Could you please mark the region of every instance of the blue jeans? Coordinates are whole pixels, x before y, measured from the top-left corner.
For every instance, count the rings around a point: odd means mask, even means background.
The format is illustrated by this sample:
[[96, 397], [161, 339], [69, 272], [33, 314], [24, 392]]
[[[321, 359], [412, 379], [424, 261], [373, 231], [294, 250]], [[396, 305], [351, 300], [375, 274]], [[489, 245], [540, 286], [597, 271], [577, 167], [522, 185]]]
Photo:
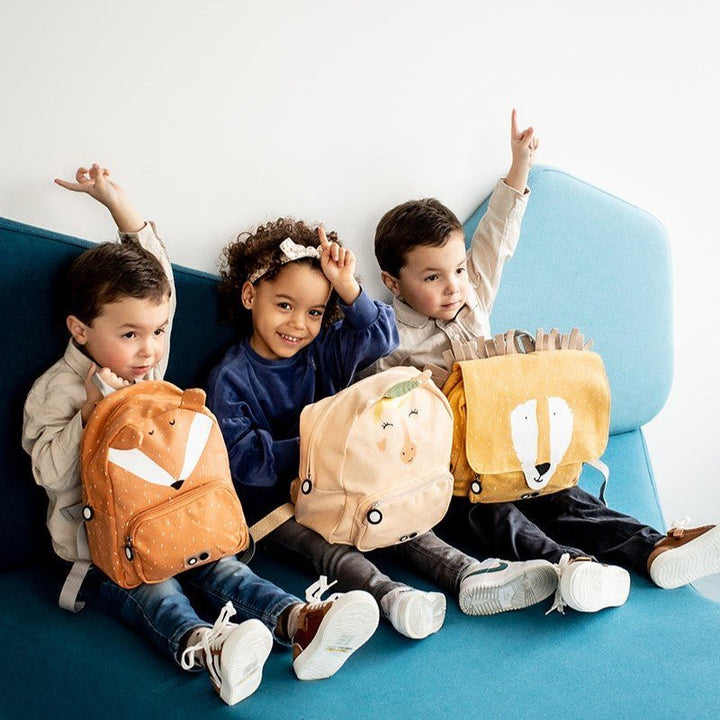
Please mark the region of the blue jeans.
[[[268, 535], [266, 541], [282, 550], [286, 558], [296, 556], [311, 562], [316, 572], [338, 582], [339, 590], [346, 591], [360, 589], [371, 593], [378, 603], [389, 592], [396, 589], [409, 589], [409, 585], [392, 579], [382, 572], [372, 561], [378, 558], [384, 550], [364, 554], [352, 546], [328, 543], [322, 536], [291, 518]], [[405, 565], [451, 594], [457, 596], [461, 579], [478, 561], [438, 538], [431, 530], [411, 540], [394, 546], [390, 551], [402, 560]]]
[[[147, 637], [157, 649], [177, 662], [182, 649], [181, 642], [194, 628], [212, 626], [200, 617], [194, 608], [189, 596], [209, 613], [213, 620], [228, 601], [232, 602], [237, 612], [232, 621], [239, 623], [250, 618], [258, 618], [275, 634], [278, 618], [290, 606], [302, 601], [259, 576], [234, 557], [227, 557], [213, 563], [189, 570], [173, 578], [157, 584], [143, 584], [130, 590], [120, 587], [93, 565], [81, 587], [80, 598], [101, 612], [120, 620], [134, 628]], [[275, 635], [277, 642], [288, 643]]]

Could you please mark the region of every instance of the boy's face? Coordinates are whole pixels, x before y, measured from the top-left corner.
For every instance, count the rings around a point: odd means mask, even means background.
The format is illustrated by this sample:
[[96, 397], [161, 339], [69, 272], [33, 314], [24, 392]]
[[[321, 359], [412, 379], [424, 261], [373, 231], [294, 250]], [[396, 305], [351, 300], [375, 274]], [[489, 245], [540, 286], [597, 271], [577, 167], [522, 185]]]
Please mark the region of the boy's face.
[[321, 271], [302, 263], [289, 262], [273, 280], [261, 281], [256, 286], [246, 281], [242, 290], [242, 301], [245, 308], [251, 310], [253, 327], [250, 345], [261, 357], [272, 360], [292, 357], [300, 350], [310, 344], [321, 330], [323, 317], [332, 287]]
[[405, 265], [400, 269], [399, 277], [395, 278], [386, 272], [381, 273], [383, 281], [393, 294], [401, 298], [416, 311], [435, 319], [451, 320], [463, 306], [466, 300], [469, 288], [464, 236], [461, 230], [450, 232], [443, 246], [417, 246], [407, 253]]
[[104, 306], [100, 314], [88, 326], [74, 316], [67, 317], [67, 325], [76, 343], [81, 346], [100, 368], [107, 367], [116, 375], [131, 382], [141, 379], [164, 357], [166, 350], [166, 331], [169, 321], [169, 299], [157, 304], [148, 299], [126, 297]]

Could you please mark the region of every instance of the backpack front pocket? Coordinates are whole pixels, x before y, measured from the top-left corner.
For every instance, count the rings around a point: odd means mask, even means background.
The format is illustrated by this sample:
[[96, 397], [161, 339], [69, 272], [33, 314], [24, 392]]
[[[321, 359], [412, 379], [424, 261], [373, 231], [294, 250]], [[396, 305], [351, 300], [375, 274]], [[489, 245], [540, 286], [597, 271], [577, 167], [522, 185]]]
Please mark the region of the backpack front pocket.
[[196, 566], [211, 562], [243, 550], [248, 544], [247, 530], [239, 500], [233, 490], [221, 482], [206, 484], [139, 513], [129, 520], [124, 540], [124, 556], [141, 583], [156, 583]]
[[386, 547], [407, 541], [430, 530], [443, 518], [448, 509], [453, 487], [453, 476], [444, 468], [369, 496], [358, 505], [353, 518], [352, 542], [359, 550], [366, 551], [382, 547]]

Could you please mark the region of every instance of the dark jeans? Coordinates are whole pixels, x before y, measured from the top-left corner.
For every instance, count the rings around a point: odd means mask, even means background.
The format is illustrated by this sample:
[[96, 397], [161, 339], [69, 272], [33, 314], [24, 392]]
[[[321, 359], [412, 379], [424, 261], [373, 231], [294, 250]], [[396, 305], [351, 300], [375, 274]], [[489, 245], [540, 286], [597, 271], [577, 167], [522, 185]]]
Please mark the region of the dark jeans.
[[[403, 583], [392, 579], [382, 572], [371, 560], [377, 558], [376, 553], [364, 553], [349, 545], [331, 544], [316, 532], [298, 523], [292, 517], [268, 535], [266, 542], [280, 548], [286, 560], [294, 556], [311, 562], [316, 572], [338, 582], [338, 588], [343, 591], [359, 589], [369, 592], [379, 602], [391, 590], [410, 587]], [[458, 592], [461, 579], [478, 561], [438, 538], [431, 530], [414, 539], [392, 547], [393, 554], [402, 559], [403, 564], [456, 597]]]
[[453, 498], [451, 511], [444, 525], [451, 535], [463, 537], [480, 554], [512, 560], [546, 559], [557, 563], [565, 552], [573, 556], [591, 556], [602, 562], [631, 569], [647, 577], [647, 559], [655, 544], [664, 536], [656, 530], [629, 516], [609, 508], [597, 498], [577, 486], [556, 493], [511, 503], [471, 503], [464, 498]]

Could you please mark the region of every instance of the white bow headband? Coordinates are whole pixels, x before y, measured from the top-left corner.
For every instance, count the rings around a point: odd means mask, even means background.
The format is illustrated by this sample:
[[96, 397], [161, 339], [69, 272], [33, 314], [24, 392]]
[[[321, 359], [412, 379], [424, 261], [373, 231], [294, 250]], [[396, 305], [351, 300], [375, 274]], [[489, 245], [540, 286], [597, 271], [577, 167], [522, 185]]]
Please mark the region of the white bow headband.
[[249, 283], [254, 283], [270, 270], [271, 267], [284, 264], [305, 258], [319, 259], [322, 252], [322, 247], [306, 246], [294, 242], [291, 238], [287, 238], [280, 243], [280, 248], [282, 256], [279, 262], [263, 266], [251, 274], [248, 278]]

